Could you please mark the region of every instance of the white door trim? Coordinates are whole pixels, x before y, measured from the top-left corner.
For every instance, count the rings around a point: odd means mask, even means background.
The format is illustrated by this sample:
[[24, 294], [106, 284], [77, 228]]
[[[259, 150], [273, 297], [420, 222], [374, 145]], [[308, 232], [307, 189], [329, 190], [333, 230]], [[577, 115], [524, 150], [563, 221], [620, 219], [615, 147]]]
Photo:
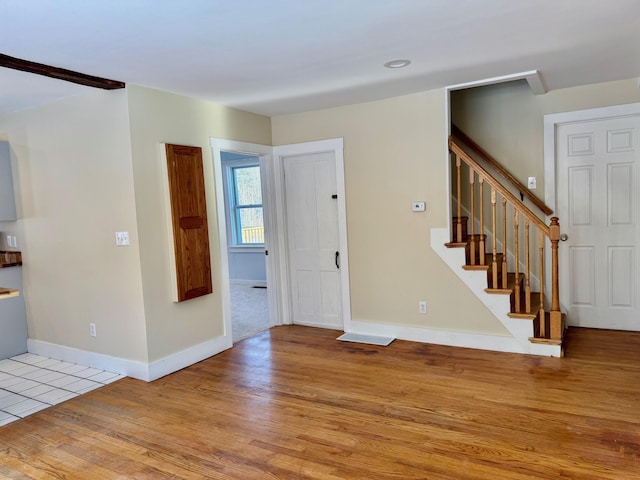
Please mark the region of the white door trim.
[[276, 216], [274, 205], [273, 167], [272, 162], [273, 147], [265, 145], [214, 138], [210, 138], [210, 144], [212, 149], [216, 198], [221, 265], [220, 264], [222, 283], [220, 287], [222, 299], [224, 330], [230, 347], [232, 343], [231, 333], [232, 329], [230, 285], [228, 261], [228, 244], [226, 218], [221, 151], [243, 152], [259, 156], [261, 171], [261, 179], [263, 186], [263, 208], [265, 227], [265, 248], [270, 253], [265, 257], [268, 289], [267, 290], [269, 314], [269, 322], [271, 326], [281, 325], [279, 311], [279, 280], [280, 276], [277, 250], [274, 246], [277, 238]]
[[609, 118], [640, 115], [640, 103], [633, 103], [631, 104], [619, 105], [552, 114], [544, 115], [544, 170], [545, 202], [554, 212], [556, 208], [556, 158], [555, 154], [557, 126], [562, 124], [594, 120], [601, 120]]
[[[283, 157], [288, 156], [333, 151], [336, 163], [336, 176], [338, 199], [338, 223], [340, 246], [340, 271], [342, 306], [344, 330], [351, 331], [351, 312], [347, 232], [344, 167], [343, 138], [325, 140], [278, 146], [273, 147], [273, 156], [275, 195], [276, 231], [278, 254], [278, 258], [287, 259], [287, 244], [284, 172]], [[290, 298], [291, 292], [288, 262], [281, 262], [279, 271], [282, 302], [280, 306], [283, 324], [292, 324]]]

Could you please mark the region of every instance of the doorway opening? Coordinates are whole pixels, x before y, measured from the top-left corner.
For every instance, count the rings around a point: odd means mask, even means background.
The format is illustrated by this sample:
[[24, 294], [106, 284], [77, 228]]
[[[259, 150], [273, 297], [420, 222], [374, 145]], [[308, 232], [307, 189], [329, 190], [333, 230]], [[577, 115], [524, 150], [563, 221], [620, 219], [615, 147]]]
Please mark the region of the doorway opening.
[[239, 152], [221, 150], [221, 169], [223, 184], [225, 209], [228, 270], [229, 274], [232, 340], [234, 343], [257, 334], [270, 328], [265, 252], [265, 234], [263, 208], [263, 199], [260, 163], [258, 155]]

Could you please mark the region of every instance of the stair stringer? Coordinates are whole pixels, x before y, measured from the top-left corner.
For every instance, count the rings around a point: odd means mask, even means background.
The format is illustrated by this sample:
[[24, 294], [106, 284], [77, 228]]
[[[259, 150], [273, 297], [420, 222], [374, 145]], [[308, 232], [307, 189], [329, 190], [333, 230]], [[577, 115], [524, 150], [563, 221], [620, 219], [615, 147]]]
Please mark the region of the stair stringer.
[[486, 271], [463, 270], [465, 263], [465, 248], [449, 248], [444, 245], [450, 241], [449, 228], [431, 228], [431, 247], [451, 269], [480, 300], [506, 329], [516, 341], [520, 348], [512, 353], [522, 353], [546, 356], [561, 357], [561, 346], [529, 342], [529, 338], [534, 336], [534, 327], [533, 320], [521, 319], [515, 319], [508, 316], [510, 309], [510, 300], [509, 295], [501, 294], [490, 294], [485, 291], [487, 287], [487, 276]]

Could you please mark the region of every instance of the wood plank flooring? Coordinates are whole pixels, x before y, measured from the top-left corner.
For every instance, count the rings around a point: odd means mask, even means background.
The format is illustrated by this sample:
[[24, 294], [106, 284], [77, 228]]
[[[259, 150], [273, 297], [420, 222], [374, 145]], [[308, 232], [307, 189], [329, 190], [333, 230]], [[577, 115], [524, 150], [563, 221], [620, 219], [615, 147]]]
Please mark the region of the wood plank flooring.
[[565, 358], [545, 358], [395, 341], [388, 348], [334, 341], [339, 332], [287, 325], [242, 342], [229, 351], [149, 384], [127, 378], [0, 428], [0, 479], [438, 479], [457, 480], [486, 479], [640, 479], [640, 333], [571, 329], [568, 335]]

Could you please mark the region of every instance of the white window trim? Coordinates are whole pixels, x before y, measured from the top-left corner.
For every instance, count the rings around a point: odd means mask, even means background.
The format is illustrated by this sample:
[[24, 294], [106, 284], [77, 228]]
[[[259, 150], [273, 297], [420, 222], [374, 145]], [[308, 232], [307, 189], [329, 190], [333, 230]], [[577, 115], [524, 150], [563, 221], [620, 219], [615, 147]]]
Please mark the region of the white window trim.
[[[253, 156], [253, 158], [244, 158], [232, 160], [226, 160], [222, 162], [223, 175], [224, 179], [223, 185], [224, 193], [225, 211], [228, 219], [236, 219], [232, 214], [230, 201], [231, 185], [232, 177], [230, 173], [232, 169], [246, 167], [256, 167], [260, 168], [259, 156]], [[236, 245], [233, 240], [234, 231], [236, 230], [235, 220], [231, 220], [232, 223], [227, 230], [227, 242], [229, 251], [237, 253], [248, 253], [263, 252], [265, 249], [265, 244], [244, 244]], [[264, 199], [262, 205], [264, 213]]]

